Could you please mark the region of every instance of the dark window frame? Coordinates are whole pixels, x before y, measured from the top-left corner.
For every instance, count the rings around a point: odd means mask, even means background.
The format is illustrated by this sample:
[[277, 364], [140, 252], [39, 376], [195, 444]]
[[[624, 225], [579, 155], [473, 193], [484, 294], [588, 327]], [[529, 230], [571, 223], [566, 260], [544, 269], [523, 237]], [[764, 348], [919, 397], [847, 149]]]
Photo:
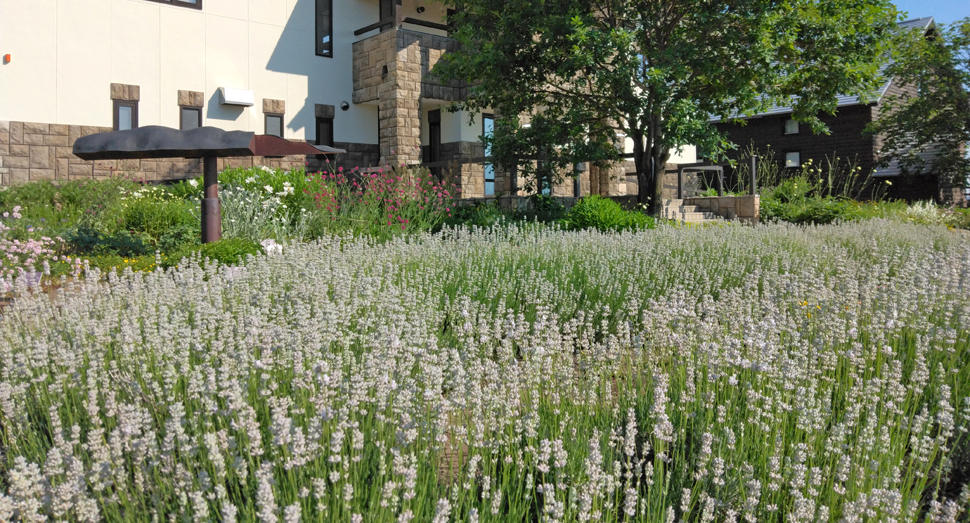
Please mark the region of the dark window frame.
[[[315, 28], [315, 54], [322, 57], [333, 58], [334, 54], [334, 40], [333, 33], [334, 23], [333, 0], [315, 0], [314, 22]], [[325, 31], [321, 26], [321, 8], [326, 6], [329, 13], [329, 26]], [[322, 42], [325, 35], [329, 38], [327, 43]]]
[[202, 127], [203, 118], [202, 117], [202, 107], [184, 106], [179, 106], [180, 116], [180, 123], [179, 130], [185, 130], [185, 111], [188, 110], [197, 112], [198, 118], [197, 127]]
[[202, 6], [203, 0], [198, 0], [194, 3], [181, 0], [147, 0], [149, 1], [176, 6], [189, 8], [191, 9], [202, 10]]
[[[320, 145], [334, 147], [335, 140], [334, 137], [334, 118], [316, 117], [316, 140], [315, 138], [316, 145]], [[327, 125], [329, 128], [329, 141], [322, 141], [320, 134], [321, 125]]]
[[131, 129], [136, 129], [139, 127], [138, 120], [138, 101], [117, 100], [113, 100], [113, 131], [119, 131], [120, 116], [120, 107], [128, 107], [132, 109], [131, 122]]
[[[801, 156], [802, 150], [787, 150], [782, 152], [782, 169], [800, 169], [804, 164], [803, 160]], [[799, 154], [798, 166], [787, 166], [788, 161], [787, 158], [788, 154]]]
[[[483, 165], [483, 185], [485, 196], [494, 196], [496, 192], [495, 188], [496, 178], [496, 173], [495, 164], [488, 162]], [[485, 124], [486, 120], [490, 120], [492, 123], [492, 133], [494, 136], [495, 122], [494, 114], [488, 113], [482, 113], [482, 134], [483, 138], [486, 137]], [[490, 181], [492, 184], [492, 194], [488, 194], [487, 185]], [[483, 153], [485, 157], [490, 156], [489, 151], [485, 148], [483, 148]], [[491, 178], [487, 177], [491, 170]]]
[[285, 132], [285, 120], [283, 114], [275, 113], [264, 113], [264, 134], [269, 135], [268, 130], [268, 124], [269, 118], [274, 117], [278, 117], [280, 120], [280, 133], [279, 138], [284, 138]]

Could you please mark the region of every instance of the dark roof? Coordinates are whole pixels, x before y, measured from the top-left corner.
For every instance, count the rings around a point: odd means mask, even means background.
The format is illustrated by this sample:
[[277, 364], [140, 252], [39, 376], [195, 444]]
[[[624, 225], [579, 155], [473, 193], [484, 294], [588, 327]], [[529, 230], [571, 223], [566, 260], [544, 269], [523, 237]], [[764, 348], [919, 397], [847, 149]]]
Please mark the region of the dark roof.
[[[891, 85], [892, 79], [890, 78], [885, 80], [878, 90], [874, 94], [874, 100], [872, 99], [865, 101], [860, 97], [841, 94], [837, 96], [837, 107], [843, 107], [875, 102], [880, 101]], [[933, 17], [925, 17], [905, 21], [897, 23], [900, 29], [921, 29], [924, 33], [930, 29], [935, 23]], [[792, 114], [793, 110], [791, 106], [775, 106], [766, 111], [741, 118], [755, 118], [775, 115]], [[721, 121], [721, 117], [713, 117], [708, 121], [713, 122], [717, 122]], [[880, 70], [881, 75], [885, 69], [885, 64]]]
[[292, 142], [273, 136], [256, 136], [253, 132], [237, 131], [227, 131], [213, 127], [204, 127], [183, 131], [161, 126], [146, 126], [131, 130], [100, 133], [78, 138], [73, 149], [74, 154], [84, 160], [173, 158], [198, 158], [206, 156], [227, 157], [263, 156], [276, 157], [292, 155], [329, 155], [346, 152], [341, 149], [311, 145], [304, 142]]

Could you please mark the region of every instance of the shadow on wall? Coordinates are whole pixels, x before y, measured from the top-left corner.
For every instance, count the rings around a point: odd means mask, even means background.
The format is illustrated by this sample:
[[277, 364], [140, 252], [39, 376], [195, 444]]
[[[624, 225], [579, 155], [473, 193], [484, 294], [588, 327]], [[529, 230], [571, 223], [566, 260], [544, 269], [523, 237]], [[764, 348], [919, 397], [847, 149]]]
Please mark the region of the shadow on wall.
[[[369, 118], [372, 113], [373, 124], [363, 126], [366, 130], [372, 127], [373, 143], [378, 143], [376, 106], [359, 107], [352, 104], [348, 111], [340, 111], [341, 102], [351, 100], [353, 91], [352, 56], [343, 54], [352, 52], [350, 43], [358, 39], [353, 34], [355, 24], [339, 21], [342, 12], [365, 9], [372, 3], [374, 22], [377, 17], [377, 2], [357, 0], [350, 2], [344, 0], [334, 1], [335, 21], [333, 25], [334, 57], [315, 56], [315, 0], [297, 0], [293, 10], [293, 15], [288, 18], [280, 39], [272, 53], [266, 66], [269, 71], [285, 73], [306, 79], [308, 96], [300, 107], [287, 107], [287, 128], [290, 132], [303, 130], [308, 141], [312, 141], [316, 138], [315, 119], [315, 104], [333, 105], [337, 108], [334, 122], [336, 142], [352, 141], [340, 130], [348, 128], [351, 118]], [[257, 110], [262, 100], [256, 100]], [[289, 82], [298, 80], [290, 77]]]
[[207, 119], [230, 121], [236, 121], [249, 108], [243, 106], [221, 105], [221, 96], [218, 89], [210, 98], [206, 104], [205, 109]]

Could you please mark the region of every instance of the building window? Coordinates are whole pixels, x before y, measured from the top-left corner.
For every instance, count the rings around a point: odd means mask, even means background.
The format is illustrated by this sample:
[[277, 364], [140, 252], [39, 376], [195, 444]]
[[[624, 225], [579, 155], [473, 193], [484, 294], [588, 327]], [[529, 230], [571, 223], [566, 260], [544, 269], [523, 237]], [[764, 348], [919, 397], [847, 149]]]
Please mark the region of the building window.
[[316, 55], [320, 56], [329, 57], [333, 57], [333, 0], [316, 0]]
[[138, 128], [138, 101], [113, 100], [113, 128], [116, 132]]
[[793, 119], [786, 119], [784, 123], [784, 134], [789, 135], [795, 134], [799, 134], [800, 130], [799, 126], [799, 122]]
[[202, 10], [202, 0], [148, 0], [150, 1], [178, 6]]
[[202, 109], [195, 107], [180, 107], [180, 130], [184, 131], [198, 128], [202, 126]]
[[797, 168], [801, 167], [800, 152], [785, 152], [785, 168]]
[[332, 147], [334, 146], [334, 118], [318, 117], [316, 119], [316, 145], [320, 145]]
[[[487, 196], [495, 195], [495, 165], [487, 162], [484, 166], [484, 194]], [[482, 118], [483, 122], [483, 138], [491, 138], [494, 134], [494, 116], [490, 114], [483, 114]], [[491, 144], [486, 142], [484, 153], [485, 157], [491, 156]]]
[[265, 132], [264, 134], [281, 138], [283, 138], [283, 114], [275, 114], [267, 113], [265, 116]]

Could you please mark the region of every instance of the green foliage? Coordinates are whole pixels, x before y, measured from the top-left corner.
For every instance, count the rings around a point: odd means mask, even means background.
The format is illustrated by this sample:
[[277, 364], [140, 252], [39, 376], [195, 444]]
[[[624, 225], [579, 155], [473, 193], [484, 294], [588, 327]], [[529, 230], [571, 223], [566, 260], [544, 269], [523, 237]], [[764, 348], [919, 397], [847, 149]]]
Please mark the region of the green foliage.
[[170, 242], [173, 230], [183, 231], [190, 237], [190, 232], [194, 231], [201, 235], [199, 218], [195, 215], [197, 203], [174, 199], [161, 200], [149, 198], [122, 201], [119, 207], [115, 209], [117, 216], [117, 222], [107, 229], [119, 232], [125, 231], [144, 238], [147, 243], [153, 247], [158, 247], [163, 236], [167, 238], [165, 242]]
[[155, 254], [130, 255], [106, 254], [84, 256], [90, 269], [96, 268], [106, 274], [113, 270], [122, 273], [126, 269], [130, 269], [135, 272], [151, 271], [157, 268]]
[[496, 202], [490, 203], [479, 203], [472, 205], [466, 205], [458, 206], [452, 214], [454, 215], [446, 220], [443, 225], [454, 226], [464, 225], [476, 227], [489, 227], [504, 224], [510, 222], [514, 216], [500, 208]]
[[559, 199], [550, 195], [538, 194], [534, 194], [529, 197], [529, 201], [531, 209], [528, 211], [517, 212], [517, 217], [524, 220], [548, 223], [558, 221], [564, 219], [567, 215], [567, 211]]
[[319, 173], [312, 175], [312, 183], [319, 188], [310, 193], [320, 219], [312, 228], [325, 230], [333, 234], [348, 233], [386, 239], [405, 234], [436, 230], [448, 219], [453, 217], [459, 192], [455, 186], [448, 182], [435, 179], [427, 169], [385, 167], [366, 173], [356, 171], [345, 173], [342, 169], [335, 173]]
[[655, 223], [654, 219], [640, 212], [624, 210], [616, 201], [596, 195], [592, 195], [582, 199], [568, 211], [565, 221], [566, 227], [573, 230], [594, 228], [603, 231], [619, 231], [655, 228]]
[[65, 239], [71, 252], [78, 255], [92, 255], [99, 256], [106, 255], [126, 257], [144, 255], [150, 252], [151, 246], [141, 237], [123, 229], [113, 233], [106, 233], [87, 226], [79, 226], [65, 233]]
[[738, 1], [728, 7], [700, 0], [677, 2], [617, 1], [605, 5], [579, 0], [466, 0], [453, 18], [459, 50], [445, 55], [435, 68], [436, 76], [470, 82], [472, 94], [455, 108], [471, 110], [495, 109], [498, 113], [494, 138], [487, 141], [499, 165], [518, 165], [520, 172], [540, 180], [571, 169], [572, 164], [588, 161], [601, 164], [618, 161], [617, 131], [633, 141], [642, 204], [651, 199], [651, 213], [659, 213], [662, 176], [653, 176], [651, 166], [664, 166], [673, 150], [692, 144], [717, 155], [730, 145], [708, 122], [710, 114], [731, 121], [777, 104], [794, 104], [794, 117], [818, 132], [827, 131], [818, 114], [835, 111], [838, 93], [866, 96], [878, 87], [888, 36], [894, 30], [896, 12], [890, 0], [795, 0], [790, 2]]
[[206, 258], [216, 261], [224, 265], [235, 265], [244, 261], [248, 255], [256, 256], [263, 253], [262, 247], [258, 243], [242, 238], [227, 238], [216, 242], [186, 247], [162, 259], [163, 268], [180, 265], [183, 259], [188, 259], [192, 261], [200, 261]]
[[[970, 173], [970, 160], [965, 153], [970, 142], [970, 44], [970, 17], [949, 25], [941, 25], [932, 38], [926, 38], [921, 31], [906, 31], [897, 35], [895, 60], [885, 72], [901, 90], [883, 101], [879, 119], [867, 129], [873, 134], [880, 133], [884, 139], [882, 147], [884, 165], [895, 160], [905, 174], [935, 173], [960, 185], [967, 183]], [[933, 160], [927, 162], [927, 155]]]
[[123, 178], [110, 178], [101, 180], [57, 182], [42, 181], [16, 185], [0, 189], [0, 213], [9, 212], [16, 206], [20, 206], [23, 217], [17, 230], [12, 231], [12, 237], [24, 239], [31, 235], [27, 229], [31, 228], [48, 236], [57, 235], [80, 224], [98, 228], [106, 227], [107, 211], [117, 205], [123, 195], [137, 187], [135, 183]]
[[828, 224], [840, 220], [850, 219], [854, 217], [852, 202], [829, 197], [807, 197], [800, 200], [786, 202], [779, 199], [771, 198], [766, 195], [761, 198], [761, 219], [768, 221], [781, 221], [799, 224]]

